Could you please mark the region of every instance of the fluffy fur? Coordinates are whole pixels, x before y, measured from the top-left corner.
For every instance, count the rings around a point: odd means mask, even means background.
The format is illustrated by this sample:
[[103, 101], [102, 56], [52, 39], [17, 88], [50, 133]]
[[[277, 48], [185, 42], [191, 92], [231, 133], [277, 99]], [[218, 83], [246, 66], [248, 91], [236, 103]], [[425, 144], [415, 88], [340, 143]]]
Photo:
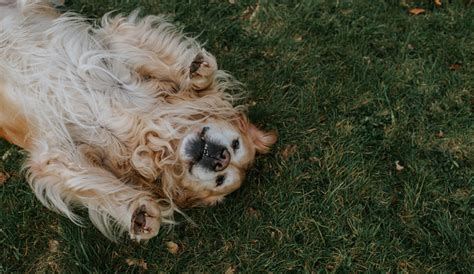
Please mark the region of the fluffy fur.
[[[137, 11], [128, 16], [104, 16], [99, 26], [94, 26], [87, 20], [74, 13], [58, 14], [49, 4], [36, 0], [0, 5], [0, 114], [0, 136], [28, 151], [30, 155], [25, 167], [30, 185], [42, 203], [81, 224], [81, 219], [72, 210], [75, 204], [87, 208], [91, 220], [105, 236], [114, 239], [126, 230], [134, 240], [149, 239], [157, 234], [161, 223], [173, 223], [173, 212], [180, 208], [214, 204], [239, 187], [257, 152], [265, 153], [276, 140], [275, 132], [262, 132], [247, 120], [242, 106], [234, 106], [239, 83], [226, 73], [218, 69], [215, 58], [195, 40], [185, 36], [162, 16], [138, 17]], [[208, 155], [208, 146], [214, 145], [223, 151], [216, 156]], [[192, 156], [192, 146], [198, 148], [198, 156]], [[204, 164], [203, 157], [212, 162], [211, 166]]]

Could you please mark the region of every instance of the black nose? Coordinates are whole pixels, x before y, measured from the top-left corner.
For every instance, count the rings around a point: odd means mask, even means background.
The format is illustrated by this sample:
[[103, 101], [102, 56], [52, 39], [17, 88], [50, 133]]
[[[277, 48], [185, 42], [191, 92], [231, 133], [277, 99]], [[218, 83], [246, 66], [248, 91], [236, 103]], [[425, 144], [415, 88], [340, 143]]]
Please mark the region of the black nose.
[[227, 168], [230, 162], [230, 154], [229, 152], [225, 147], [220, 154], [215, 158], [214, 165], [214, 170], [217, 171], [221, 171]]
[[227, 168], [229, 165], [231, 158], [229, 151], [223, 146], [210, 142], [203, 145], [202, 154], [195, 158], [195, 163], [211, 171], [221, 171]]
[[[221, 171], [225, 169], [229, 166], [231, 159], [231, 155], [227, 148], [215, 141], [207, 139], [203, 136], [191, 141], [186, 148], [186, 153], [192, 160], [193, 164], [196, 164], [208, 170], [213, 171]], [[205, 134], [206, 128], [204, 128], [202, 134], [206, 135]]]

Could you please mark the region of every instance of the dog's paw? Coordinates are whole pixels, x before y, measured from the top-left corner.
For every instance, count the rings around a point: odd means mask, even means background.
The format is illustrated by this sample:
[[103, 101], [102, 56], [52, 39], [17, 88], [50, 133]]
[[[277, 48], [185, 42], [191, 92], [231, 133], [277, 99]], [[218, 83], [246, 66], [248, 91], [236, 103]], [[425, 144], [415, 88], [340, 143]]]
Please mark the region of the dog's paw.
[[198, 53], [192, 62], [189, 68], [189, 76], [191, 80], [193, 90], [202, 90], [210, 86], [213, 80], [214, 74], [217, 69], [217, 63], [214, 57], [205, 51], [203, 50], [202, 52]]
[[132, 239], [134, 239], [138, 241], [143, 240], [147, 240], [157, 235], [160, 228], [160, 220], [161, 216], [159, 206], [152, 202], [150, 202], [137, 207], [134, 212], [131, 219], [130, 235]]

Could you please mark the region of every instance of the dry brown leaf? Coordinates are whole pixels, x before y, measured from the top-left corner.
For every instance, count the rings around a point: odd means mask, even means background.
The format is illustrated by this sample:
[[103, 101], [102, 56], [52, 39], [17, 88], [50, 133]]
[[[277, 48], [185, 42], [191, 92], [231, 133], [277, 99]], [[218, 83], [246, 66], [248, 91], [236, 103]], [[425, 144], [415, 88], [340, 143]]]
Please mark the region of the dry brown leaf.
[[166, 242], [166, 246], [168, 251], [172, 254], [176, 255], [178, 253], [179, 249], [179, 245], [171, 241], [167, 241], [169, 242]]
[[259, 218], [261, 214], [260, 213], [257, 209], [253, 207], [249, 207], [248, 209], [247, 207], [247, 214], [252, 217], [257, 218]]
[[0, 186], [4, 184], [8, 179], [10, 177], [9, 174], [1, 172], [0, 173]]
[[449, 66], [449, 68], [450, 70], [455, 71], [459, 70], [462, 66], [463, 65], [459, 62], [457, 62], [452, 64]]
[[254, 5], [256, 6], [251, 6], [247, 7], [245, 11], [243, 12], [242, 17], [244, 20], [248, 20], [253, 21], [253, 20], [260, 9], [260, 5], [258, 4]]
[[145, 270], [147, 270], [148, 269], [147, 264], [143, 259], [139, 259], [129, 258], [130, 259], [126, 259], [126, 263], [130, 266], [137, 266]]
[[58, 251], [59, 243], [57, 240], [49, 240], [48, 243], [48, 250], [52, 253], [56, 253]]
[[404, 168], [405, 167], [401, 165], [398, 160], [395, 162], [397, 172], [398, 171], [402, 171]]
[[440, 0], [434, 0], [434, 4], [438, 7], [440, 7], [442, 5], [442, 1]]
[[409, 10], [409, 13], [413, 15], [418, 15], [424, 13], [425, 13], [425, 9], [419, 8], [413, 8]]
[[341, 12], [343, 15], [347, 15], [352, 13], [353, 12], [352, 9], [345, 9], [341, 10]]
[[284, 159], [286, 160], [287, 159], [294, 154], [297, 150], [297, 145], [293, 145], [295, 144], [291, 145], [287, 145], [284, 149], [281, 154], [283, 158]]
[[229, 266], [229, 267], [225, 272], [225, 274], [232, 274], [236, 272], [236, 268], [233, 266]]
[[335, 265], [331, 263], [329, 264], [327, 264], [325, 268], [327, 269], [325, 270], [331, 271], [335, 269]]
[[235, 0], [229, 0], [227, 1], [231, 4], [235, 4]]
[[321, 163], [321, 159], [318, 157], [312, 156], [314, 157], [310, 157], [308, 158], [310, 162], [317, 163]]
[[436, 137], [439, 138], [444, 138], [444, 132], [440, 130], [440, 131], [435, 134]]
[[403, 261], [399, 261], [398, 264], [399, 268], [403, 269], [404, 270], [409, 270], [413, 268], [413, 267], [412, 263], [408, 262], [409, 261], [401, 260]]
[[313, 163], [317, 163], [319, 167], [322, 167], [322, 162], [320, 158], [318, 157], [312, 156], [314, 157], [309, 157], [308, 160]]

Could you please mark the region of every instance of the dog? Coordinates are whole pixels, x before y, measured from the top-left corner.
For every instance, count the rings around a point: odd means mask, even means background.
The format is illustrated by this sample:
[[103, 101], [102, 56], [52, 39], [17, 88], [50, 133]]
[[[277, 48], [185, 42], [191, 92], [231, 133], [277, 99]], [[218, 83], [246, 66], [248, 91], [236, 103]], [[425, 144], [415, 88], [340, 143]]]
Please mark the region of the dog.
[[136, 11], [127, 16], [106, 14], [98, 25], [74, 13], [61, 14], [46, 0], [23, 0], [0, 7], [0, 51], [0, 136], [28, 152], [25, 168], [29, 184], [40, 201], [46, 206], [66, 216], [79, 225], [83, 220], [73, 211], [76, 206], [85, 207], [93, 224], [108, 238], [116, 241], [124, 231], [137, 241], [147, 240], [157, 235], [161, 224], [173, 224], [173, 214], [183, 208], [214, 205], [240, 186], [257, 153], [267, 153], [278, 137], [274, 131], [262, 131], [248, 120], [243, 106], [238, 104], [240, 83], [227, 73], [218, 69], [216, 59], [194, 39], [186, 36], [163, 16], [140, 17]]

